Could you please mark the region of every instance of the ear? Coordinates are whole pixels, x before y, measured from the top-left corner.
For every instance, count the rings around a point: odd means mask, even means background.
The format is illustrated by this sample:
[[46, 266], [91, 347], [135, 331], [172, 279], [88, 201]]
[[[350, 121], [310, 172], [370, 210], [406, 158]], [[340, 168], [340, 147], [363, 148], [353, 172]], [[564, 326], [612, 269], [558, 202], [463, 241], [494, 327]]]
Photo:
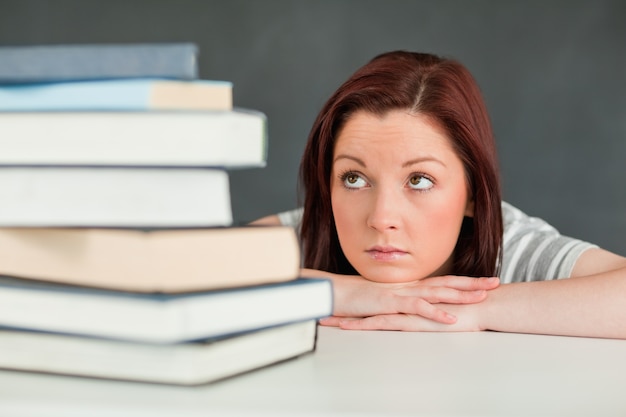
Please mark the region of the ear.
[[464, 215], [467, 217], [473, 218], [474, 216], [474, 201], [472, 198], [468, 198], [468, 201], [467, 201]]

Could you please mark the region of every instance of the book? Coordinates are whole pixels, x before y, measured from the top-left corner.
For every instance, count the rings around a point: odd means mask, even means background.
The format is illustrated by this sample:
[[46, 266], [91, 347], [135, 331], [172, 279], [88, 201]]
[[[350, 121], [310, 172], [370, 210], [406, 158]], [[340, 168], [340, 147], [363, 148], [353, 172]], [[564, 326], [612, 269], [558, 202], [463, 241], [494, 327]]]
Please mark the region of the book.
[[316, 339], [316, 321], [306, 321], [282, 326], [255, 331], [224, 339], [200, 341], [192, 343], [157, 345], [110, 340], [102, 340], [76, 336], [8, 330], [0, 330], [0, 367], [7, 369], [146, 382], [183, 385], [197, 385], [212, 382], [271, 365], [314, 351]]
[[301, 278], [273, 284], [257, 285], [209, 291], [199, 291], [175, 294], [121, 292], [6, 277], [0, 277], [0, 326], [149, 343], [175, 343], [230, 335], [246, 331], [329, 316], [332, 312], [332, 288], [329, 280]]
[[299, 275], [300, 250], [295, 230], [288, 226], [241, 226], [243, 227], [140, 230], [134, 229], [73, 228], [0, 228], [0, 274], [5, 275], [60, 283], [138, 292], [181, 292], [206, 290], [289, 281]]
[[182, 110], [232, 110], [232, 83], [227, 81], [209, 80], [199, 80], [187, 81], [137, 78], [129, 79], [23, 84], [0, 85], [0, 111], [71, 111], [75, 110], [106, 111]]
[[97, 165], [152, 166], [220, 166], [230, 168], [247, 167], [264, 167], [266, 163], [267, 143], [267, 120], [264, 114], [255, 110], [234, 109], [229, 111], [175, 111], [125, 112], [0, 112], [0, 124], [2, 131], [0, 138], [0, 165]]
[[148, 77], [190, 80], [198, 78], [198, 47], [192, 43], [179, 43], [75, 44], [27, 45], [4, 46], [0, 47], [0, 83], [21, 83], [78, 80]]
[[103, 167], [13, 167], [0, 167], [0, 194], [4, 198], [0, 208], [0, 226], [25, 227], [49, 226], [64, 227], [138, 227], [142, 228], [231, 226], [233, 221], [228, 173], [222, 169], [146, 168], [142, 169]]

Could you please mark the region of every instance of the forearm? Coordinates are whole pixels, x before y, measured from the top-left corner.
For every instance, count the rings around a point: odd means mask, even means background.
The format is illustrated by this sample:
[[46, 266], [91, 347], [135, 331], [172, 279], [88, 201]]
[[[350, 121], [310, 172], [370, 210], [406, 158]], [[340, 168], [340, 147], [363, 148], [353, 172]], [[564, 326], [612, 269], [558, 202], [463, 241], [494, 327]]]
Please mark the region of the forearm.
[[250, 225], [257, 226], [280, 226], [281, 224], [279, 217], [276, 215], [268, 215], [270, 216], [263, 217], [255, 220], [249, 223]]
[[487, 292], [500, 284], [498, 278], [475, 278], [452, 276], [445, 276], [420, 280], [404, 283], [378, 283], [367, 280], [360, 276], [343, 275], [308, 269], [301, 269], [300, 273], [302, 277], [316, 277], [332, 279], [333, 284], [334, 310], [332, 315], [340, 317], [364, 317], [385, 314], [413, 314], [443, 323], [452, 323], [456, 322], [456, 317], [444, 311], [443, 306], [454, 304], [472, 304], [482, 302], [487, 296]]
[[514, 332], [593, 337], [622, 338], [626, 340], [626, 267], [597, 275], [559, 280], [506, 284], [492, 290], [486, 300], [478, 306], [480, 310], [481, 327], [490, 330]]

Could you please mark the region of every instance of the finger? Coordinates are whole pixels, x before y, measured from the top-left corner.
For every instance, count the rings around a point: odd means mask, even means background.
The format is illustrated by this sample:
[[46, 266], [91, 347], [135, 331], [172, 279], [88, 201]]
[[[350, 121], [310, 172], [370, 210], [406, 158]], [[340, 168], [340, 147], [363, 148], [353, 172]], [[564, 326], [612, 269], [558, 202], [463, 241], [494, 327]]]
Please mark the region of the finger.
[[447, 324], [452, 324], [456, 322], [456, 317], [432, 304], [423, 298], [419, 297], [394, 296], [391, 300], [393, 304], [387, 311], [393, 312], [418, 315], [431, 320]]
[[339, 324], [341, 320], [346, 318], [333, 316], [329, 316], [318, 320], [318, 323], [323, 326], [335, 327], [339, 327]]
[[[391, 292], [393, 298], [404, 298], [415, 299], [419, 298], [424, 300], [429, 303], [467, 304], [483, 302], [487, 296], [487, 290], [479, 290], [465, 291], [446, 287], [430, 286], [425, 285], [420, 287], [408, 288], [400, 290], [395, 290]], [[392, 298], [391, 302], [396, 304], [403, 302]], [[409, 312], [402, 310], [396, 310], [393, 312]]]
[[428, 324], [429, 321], [423, 318], [404, 314], [389, 314], [387, 315], [377, 315], [359, 319], [355, 318], [344, 319], [339, 322], [339, 328], [347, 330], [384, 330], [407, 331], [414, 331], [431, 330], [433, 326]]
[[461, 276], [456, 276], [450, 275], [448, 276], [444, 276], [428, 278], [421, 281], [421, 283], [426, 285], [453, 288], [459, 290], [469, 291], [478, 290], [488, 290], [493, 289], [499, 286], [500, 282], [499, 277], [480, 277], [480, 278]]

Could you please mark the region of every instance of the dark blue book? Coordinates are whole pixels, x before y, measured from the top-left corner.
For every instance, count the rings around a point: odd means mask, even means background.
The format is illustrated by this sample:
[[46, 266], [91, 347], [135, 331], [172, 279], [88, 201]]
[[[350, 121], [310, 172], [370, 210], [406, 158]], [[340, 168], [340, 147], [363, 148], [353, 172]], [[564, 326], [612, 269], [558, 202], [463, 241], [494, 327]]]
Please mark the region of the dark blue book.
[[148, 77], [187, 80], [198, 79], [198, 47], [192, 43], [131, 43], [127, 44], [73, 44], [10, 46], [0, 47], [0, 83], [33, 83], [57, 81], [132, 78], [144, 78]]
[[158, 293], [132, 293], [34, 281], [27, 279], [0, 277], [0, 325], [9, 328], [57, 333], [149, 343], [168, 344], [219, 337], [291, 323], [318, 319], [332, 314], [332, 286], [330, 281], [325, 279], [297, 279], [275, 284], [260, 285], [219, 290], [172, 294]]

